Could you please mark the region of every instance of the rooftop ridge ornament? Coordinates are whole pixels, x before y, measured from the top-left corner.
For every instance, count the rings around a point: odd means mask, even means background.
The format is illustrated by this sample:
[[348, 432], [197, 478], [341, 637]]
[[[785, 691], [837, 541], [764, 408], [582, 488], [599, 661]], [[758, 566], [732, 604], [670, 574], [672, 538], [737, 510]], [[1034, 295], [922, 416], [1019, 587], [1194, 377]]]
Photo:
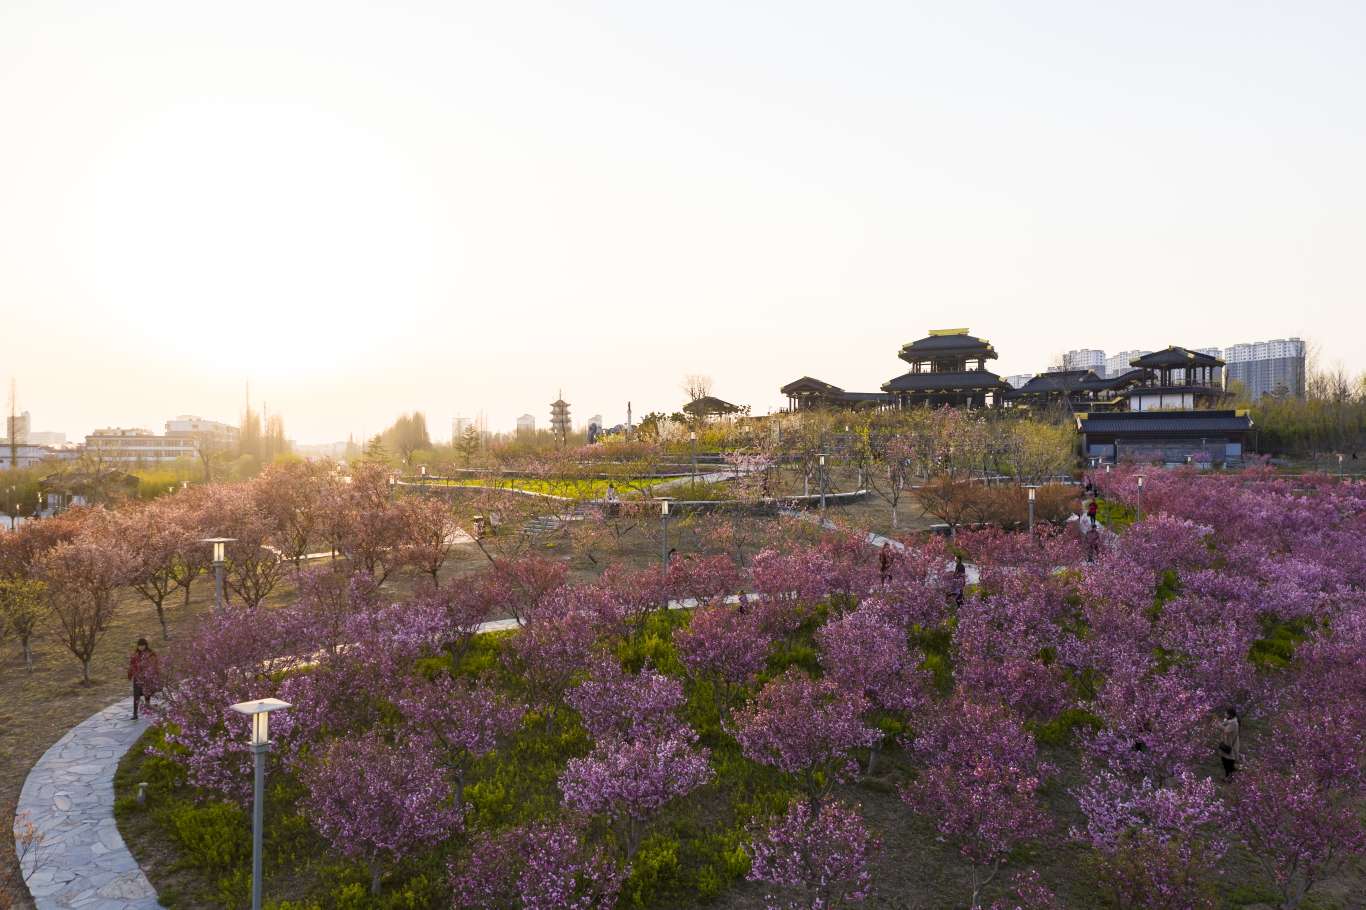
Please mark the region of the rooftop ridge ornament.
[[928, 331], [928, 336], [940, 336], [963, 335], [969, 334], [969, 328], [951, 328], [947, 329], [932, 329]]

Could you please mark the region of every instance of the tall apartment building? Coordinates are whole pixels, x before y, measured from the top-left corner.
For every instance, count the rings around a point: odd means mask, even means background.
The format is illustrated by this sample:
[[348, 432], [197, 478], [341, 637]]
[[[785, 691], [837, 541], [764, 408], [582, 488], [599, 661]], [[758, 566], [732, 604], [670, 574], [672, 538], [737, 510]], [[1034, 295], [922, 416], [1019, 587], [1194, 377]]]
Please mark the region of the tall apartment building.
[[193, 436], [158, 436], [144, 429], [106, 428], [97, 430], [85, 438], [86, 453], [106, 461], [140, 463], [171, 461], [181, 458], [195, 458], [198, 453], [198, 440]]
[[516, 420], [516, 431], [520, 434], [525, 433], [534, 434], [536, 430], [536, 420], [534, 416], [530, 414], [523, 414]]
[[1136, 350], [1122, 351], [1110, 356], [1105, 359], [1105, 378], [1112, 378], [1117, 377], [1132, 369], [1131, 364], [1132, 360], [1149, 355], [1151, 351], [1134, 349]]
[[1034, 378], [1034, 374], [1017, 374], [1004, 377], [1004, 381], [1014, 388], [1020, 388]]
[[1287, 394], [1302, 398], [1305, 394], [1306, 346], [1301, 339], [1292, 337], [1261, 342], [1237, 344], [1224, 350], [1227, 380], [1241, 382], [1253, 402], [1271, 393]]
[[1063, 355], [1062, 366], [1064, 370], [1093, 370], [1101, 378], [1106, 378], [1106, 357], [1104, 351], [1092, 349], [1081, 349], [1069, 351]]

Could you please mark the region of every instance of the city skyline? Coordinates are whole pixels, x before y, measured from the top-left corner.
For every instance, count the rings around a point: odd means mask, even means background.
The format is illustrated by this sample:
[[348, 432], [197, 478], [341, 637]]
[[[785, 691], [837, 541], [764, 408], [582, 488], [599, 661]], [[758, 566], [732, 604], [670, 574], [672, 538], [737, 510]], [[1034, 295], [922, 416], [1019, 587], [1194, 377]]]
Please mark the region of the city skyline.
[[144, 425], [187, 410], [232, 421], [246, 379], [301, 443], [372, 433], [415, 408], [440, 425], [477, 404], [497, 428], [542, 411], [560, 387], [577, 410], [620, 422], [626, 398], [640, 411], [676, 408], [682, 375], [708, 373], [719, 396], [765, 411], [781, 406], [774, 377], [829, 374], [852, 388], [874, 387], [891, 364], [878, 353], [936, 326], [971, 325], [996, 345], [1002, 375], [1037, 371], [1066, 348], [1153, 349], [1229, 337], [1317, 339], [1324, 365], [1366, 366], [1366, 290], [1357, 260], [1365, 232], [1366, 66], [1352, 37], [1366, 31], [1366, 8], [1344, 2], [1236, 10], [1165, 3], [1129, 9], [1048, 2], [1012, 12], [967, 5], [933, 11], [879, 3], [844, 12], [786, 4], [694, 5], [683, 11], [609, 2], [587, 13], [547, 3], [521, 8], [418, 3], [401, 10], [302, 2], [260, 17], [166, 2], [99, 8], [60, 0], [0, 8], [0, 117], [15, 140], [0, 149], [0, 295], [8, 323], [0, 375], [18, 377], [25, 408], [70, 437], [101, 425]]

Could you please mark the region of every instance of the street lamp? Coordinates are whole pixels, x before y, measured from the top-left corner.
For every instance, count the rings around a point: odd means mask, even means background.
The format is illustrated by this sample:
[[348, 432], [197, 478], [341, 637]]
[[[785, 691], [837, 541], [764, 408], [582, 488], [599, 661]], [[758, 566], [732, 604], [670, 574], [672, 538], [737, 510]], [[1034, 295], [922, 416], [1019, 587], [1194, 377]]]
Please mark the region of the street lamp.
[[391, 473], [388, 478], [388, 486], [391, 501], [394, 498], [397, 485], [397, 477]]
[[291, 704], [273, 697], [230, 705], [232, 710], [249, 717], [251, 721], [250, 742], [254, 758], [253, 848], [252, 871], [252, 910], [261, 910], [262, 892], [262, 855], [264, 808], [265, 757], [271, 746], [268, 733], [268, 718], [270, 712], [290, 708]]
[[667, 570], [668, 562], [668, 523], [670, 511], [668, 498], [661, 500], [661, 518], [662, 540], [661, 551], [662, 563]]
[[1036, 487], [1032, 485], [1027, 486], [1028, 502], [1028, 530], [1031, 535], [1034, 529], [1035, 508], [1036, 494]]
[[223, 610], [225, 600], [224, 593], [225, 545], [230, 542], [235, 542], [234, 538], [206, 538], [199, 542], [212, 545], [212, 562], [215, 578], [215, 611]]
[[1338, 453], [1337, 458], [1339, 469], [1339, 478], [1341, 479], [1343, 476], [1343, 467], [1344, 457], [1342, 453]]
[[1140, 474], [1137, 478], [1137, 497], [1136, 518], [1137, 522], [1142, 520], [1142, 493], [1144, 485], [1144, 477]]
[[692, 482], [695, 486], [697, 479], [697, 455], [696, 450], [697, 434], [695, 430], [690, 432], [690, 450], [692, 474]]
[[822, 515], [826, 508], [826, 480], [825, 476], [826, 454], [819, 454], [819, 472], [820, 494], [820, 501], [819, 505]]

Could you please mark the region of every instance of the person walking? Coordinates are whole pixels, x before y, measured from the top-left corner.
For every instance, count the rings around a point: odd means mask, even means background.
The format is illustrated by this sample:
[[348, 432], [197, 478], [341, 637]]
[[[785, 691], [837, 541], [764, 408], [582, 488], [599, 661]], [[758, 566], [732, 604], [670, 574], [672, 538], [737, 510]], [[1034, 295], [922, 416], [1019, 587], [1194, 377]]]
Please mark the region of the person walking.
[[885, 586], [890, 583], [892, 576], [892, 569], [894, 558], [890, 541], [885, 541], [879, 552], [879, 567], [881, 584]]
[[1219, 721], [1220, 735], [1218, 747], [1219, 755], [1224, 772], [1224, 779], [1228, 781], [1237, 769], [1237, 763], [1241, 760], [1240, 741], [1240, 723], [1237, 710], [1231, 706], [1226, 709], [1224, 718]]
[[953, 571], [952, 586], [952, 591], [954, 596], [955, 604], [960, 607], [963, 605], [964, 595], [966, 584], [966, 569], [961, 555], [957, 555], [955, 559], [955, 566]]
[[1097, 499], [1093, 496], [1090, 500], [1087, 509], [1087, 516], [1093, 526], [1096, 522], [1098, 510]]
[[159, 659], [155, 651], [151, 649], [146, 638], [139, 638], [130, 659], [127, 675], [133, 686], [133, 721], [139, 718], [139, 701], [143, 701], [143, 707], [150, 708], [150, 698], [158, 689]]

